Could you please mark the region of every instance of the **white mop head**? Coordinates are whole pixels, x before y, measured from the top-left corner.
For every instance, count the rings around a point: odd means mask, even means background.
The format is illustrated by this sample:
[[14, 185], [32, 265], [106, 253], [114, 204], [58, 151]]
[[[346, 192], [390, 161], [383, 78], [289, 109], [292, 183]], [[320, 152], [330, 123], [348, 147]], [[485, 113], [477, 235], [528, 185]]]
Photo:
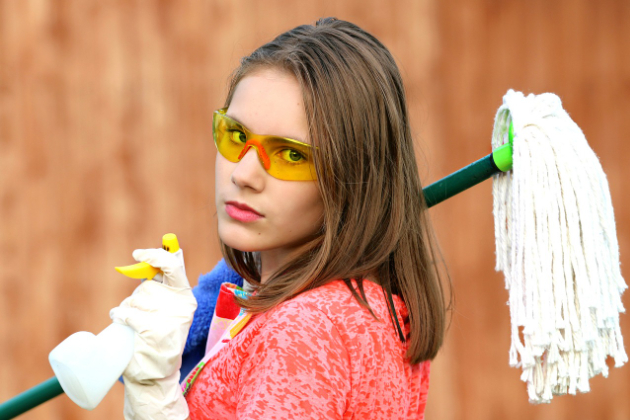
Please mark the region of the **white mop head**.
[[492, 141], [493, 150], [507, 142], [510, 119], [514, 126], [513, 157], [513, 170], [494, 176], [493, 188], [497, 269], [503, 271], [509, 295], [511, 329], [510, 366], [523, 368], [521, 378], [527, 385], [530, 403], [550, 402], [554, 395], [589, 391], [589, 379], [597, 374], [608, 375], [607, 356], [613, 356], [616, 368], [628, 361], [619, 324], [619, 313], [624, 311], [620, 295], [627, 287], [621, 274], [614, 216], [607, 179], [596, 156], [589, 146], [582, 131], [570, 118], [556, 95], [549, 93], [525, 96], [510, 89], [505, 96], [496, 116]]

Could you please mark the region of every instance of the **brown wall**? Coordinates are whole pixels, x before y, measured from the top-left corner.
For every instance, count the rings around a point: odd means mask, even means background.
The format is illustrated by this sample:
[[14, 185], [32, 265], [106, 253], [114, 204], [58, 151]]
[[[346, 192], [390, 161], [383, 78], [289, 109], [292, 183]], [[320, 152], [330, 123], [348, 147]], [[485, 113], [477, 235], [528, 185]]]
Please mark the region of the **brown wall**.
[[[176, 232], [186, 252], [187, 270], [193, 283], [219, 260], [213, 201], [213, 164], [215, 152], [211, 139], [210, 114], [223, 103], [227, 77], [241, 56], [282, 31], [330, 15], [355, 22], [381, 39], [391, 50], [400, 65], [408, 90], [413, 127], [421, 148], [421, 174], [426, 185], [488, 153], [494, 114], [508, 88], [536, 93], [556, 92], [600, 158], [609, 180], [616, 213], [622, 268], [630, 262], [630, 202], [625, 194], [629, 174], [630, 92], [630, 1], [546, 0], [494, 1], [490, 0], [314, 1], [309, 2], [236, 0], [154, 1], [90, 1], [0, 0], [0, 402], [52, 376], [47, 353], [69, 334], [82, 330], [98, 332], [110, 323], [108, 311], [132, 291], [136, 283], [114, 272], [113, 266], [131, 263], [132, 249], [159, 246], [162, 233]], [[457, 303], [445, 346], [433, 364], [427, 419], [630, 419], [630, 368], [612, 369], [609, 379], [593, 378], [591, 393], [557, 398], [548, 406], [529, 406], [519, 370], [508, 367], [509, 317], [502, 275], [495, 272], [490, 181], [430, 210], [452, 278]], [[122, 419], [122, 386], [117, 385], [94, 412], [83, 411], [62, 396], [28, 413], [23, 419]], [[622, 330], [630, 337], [629, 319], [622, 315]]]

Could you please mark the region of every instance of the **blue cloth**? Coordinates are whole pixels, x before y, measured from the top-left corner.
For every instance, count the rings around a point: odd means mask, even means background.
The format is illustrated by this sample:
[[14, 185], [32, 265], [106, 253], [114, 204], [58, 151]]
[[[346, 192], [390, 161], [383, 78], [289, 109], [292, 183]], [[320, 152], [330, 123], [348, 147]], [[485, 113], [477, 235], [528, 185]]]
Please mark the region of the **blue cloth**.
[[[180, 369], [180, 380], [183, 380], [187, 375], [205, 355], [205, 347], [207, 340], [208, 332], [214, 312], [221, 284], [225, 282], [229, 282], [243, 287], [243, 279], [225, 263], [223, 259], [217, 263], [217, 264], [211, 272], [200, 275], [197, 285], [192, 290], [198, 304], [188, 336], [182, 358], [182, 365]], [[122, 375], [118, 381], [123, 382]]]
[[192, 289], [194, 295], [198, 304], [188, 336], [182, 358], [182, 366], [180, 370], [182, 379], [192, 370], [205, 354], [205, 348], [208, 332], [213, 315], [221, 284], [225, 282], [229, 282], [243, 287], [243, 279], [224, 262], [223, 258], [214, 268], [211, 272], [201, 275], [198, 281], [198, 285]]

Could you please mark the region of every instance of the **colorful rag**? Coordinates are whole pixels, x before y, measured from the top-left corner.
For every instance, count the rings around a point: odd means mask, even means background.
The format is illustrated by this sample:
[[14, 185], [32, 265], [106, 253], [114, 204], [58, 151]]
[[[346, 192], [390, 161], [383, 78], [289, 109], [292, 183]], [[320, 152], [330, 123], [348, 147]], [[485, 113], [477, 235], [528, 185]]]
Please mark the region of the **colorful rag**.
[[234, 298], [236, 296], [247, 299], [250, 294], [237, 285], [230, 283], [222, 283], [216, 303], [214, 315], [211, 322], [207, 339], [205, 356], [191, 371], [181, 383], [183, 395], [186, 395], [208, 360], [230, 342], [243, 328], [247, 324], [251, 317], [251, 313], [246, 313], [244, 309], [239, 307]]

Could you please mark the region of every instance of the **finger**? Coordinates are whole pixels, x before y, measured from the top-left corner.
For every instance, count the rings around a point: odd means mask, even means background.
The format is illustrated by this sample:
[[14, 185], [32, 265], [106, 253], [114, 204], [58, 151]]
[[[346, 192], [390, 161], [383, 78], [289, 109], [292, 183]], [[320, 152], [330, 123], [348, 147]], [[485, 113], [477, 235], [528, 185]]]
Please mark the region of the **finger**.
[[152, 280], [159, 283], [164, 283], [164, 277], [162, 273], [160, 272], [159, 272], [150, 280]]
[[180, 248], [176, 253], [171, 253], [161, 249], [136, 249], [132, 255], [138, 261], [145, 262], [154, 267], [161, 269], [166, 279], [161, 279], [157, 276], [156, 280], [173, 287], [186, 288], [190, 287], [185, 271], [183, 259], [183, 252]]
[[129, 326], [138, 334], [143, 334], [146, 332], [152, 332], [152, 334], [164, 328], [164, 318], [157, 316], [153, 313], [132, 307], [115, 307], [110, 312], [110, 317], [113, 322]]
[[138, 310], [127, 306], [120, 306], [114, 308], [110, 310], [110, 317], [113, 322], [124, 325], [129, 325], [128, 320], [133, 317]]
[[162, 282], [167, 285], [178, 288], [189, 288], [190, 285], [186, 275], [182, 248], [173, 254], [162, 249], [153, 249], [151, 250], [142, 250], [145, 252], [138, 252], [137, 256], [142, 257], [144, 261], [153, 266], [161, 269], [164, 275]]
[[[183, 307], [187, 307], [192, 303], [196, 308], [196, 300], [191, 292], [190, 288], [179, 288], [170, 286], [153, 281], [146, 281], [137, 287], [133, 294], [121, 303], [120, 307], [129, 307], [139, 309], [146, 312], [180, 313], [180, 308], [186, 313], [188, 309], [184, 310]], [[193, 313], [195, 308], [192, 308]]]
[[152, 266], [161, 270], [166, 273], [178, 267], [183, 267], [183, 254], [180, 259], [181, 249], [176, 253], [171, 253], [162, 249], [136, 249], [132, 255], [138, 261], [145, 262]]
[[163, 268], [163, 266], [174, 266], [179, 263], [178, 259], [173, 257], [173, 255], [165, 250], [160, 248], [153, 248], [151, 249], [137, 249], [133, 251], [132, 255], [135, 260], [139, 262], [145, 262], [157, 268]]
[[132, 252], [132, 257], [138, 262], [143, 262], [142, 257], [146, 250], [147, 249], [137, 249]]

